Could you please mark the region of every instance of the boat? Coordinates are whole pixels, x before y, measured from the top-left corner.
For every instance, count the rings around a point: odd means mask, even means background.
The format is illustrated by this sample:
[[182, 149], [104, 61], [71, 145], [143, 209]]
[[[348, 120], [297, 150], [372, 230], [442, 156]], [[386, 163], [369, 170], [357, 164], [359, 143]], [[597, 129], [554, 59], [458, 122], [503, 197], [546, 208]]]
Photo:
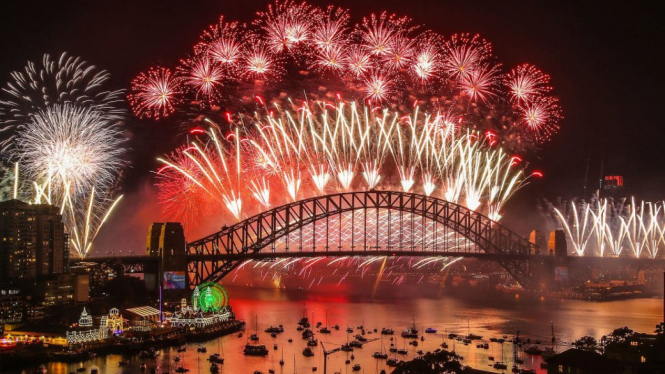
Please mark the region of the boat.
[[303, 327], [308, 327], [310, 326], [308, 317], [307, 316], [307, 308], [305, 304], [303, 307], [303, 317], [299, 320], [298, 325], [302, 326]]
[[270, 334], [272, 338], [276, 338], [277, 337], [277, 333], [274, 332]]
[[449, 335], [448, 333], [448, 337], [449, 339], [453, 339], [457, 338], [457, 334], [451, 333]]
[[382, 328], [381, 333], [381, 334], [386, 335], [392, 335], [394, 334], [394, 330], [389, 328]]
[[317, 367], [312, 367], [312, 372], [315, 372], [319, 369]]
[[406, 349], [398, 349], [397, 352], [399, 354], [405, 355], [409, 353], [408, 352]]
[[359, 364], [355, 364], [352, 368], [352, 371], [359, 371], [361, 370], [361, 366]]
[[539, 348], [538, 346], [534, 345], [531, 346], [524, 350], [525, 353], [532, 355], [541, 355], [544, 351]]
[[223, 364], [224, 362], [224, 358], [220, 357], [219, 354], [215, 354], [210, 356], [209, 355], [208, 361], [210, 361], [212, 363], [219, 364]]
[[419, 355], [423, 355], [423, 351], [422, 350], [418, 350], [416, 353]]
[[207, 353], [207, 348], [205, 346], [201, 346], [197, 348], [197, 352], [202, 353]]
[[177, 352], [182, 352], [186, 351], [186, 347], [184, 346], [180, 346], [177, 350]]
[[310, 347], [309, 346], [305, 348], [302, 353], [305, 357], [310, 357], [314, 355], [314, 353]]
[[283, 366], [285, 362], [284, 361], [283, 353], [284, 353], [283, 348], [282, 347], [282, 356], [279, 362], [280, 366]]
[[349, 344], [351, 343], [346, 343], [348, 344], [343, 344], [340, 348], [341, 351], [350, 352], [354, 351], [353, 350], [353, 347]]
[[279, 327], [273, 327], [272, 325], [264, 331], [267, 333], [280, 333], [284, 332], [284, 329], [282, 325], [277, 326]]
[[277, 344], [274, 344], [273, 349], [275, 350], [279, 349], [278, 348]]
[[292, 337], [291, 339], [290, 337], [288, 340], [289, 343], [292, 343], [293, 341]]
[[237, 335], [238, 338], [241, 338], [243, 335], [242, 331], [241, 333], [240, 331]]
[[334, 329], [338, 331], [340, 329], [339, 326], [340, 325], [334, 325]]
[[[325, 309], [326, 317], [326, 323], [325, 327], [320, 328], [319, 331], [321, 333], [326, 334], [330, 334], [331, 332], [331, 331], [328, 327], [328, 315], [327, 308]], [[317, 323], [317, 327], [320, 326], [320, 321], [318, 325]]]
[[503, 370], [507, 369], [507, 365], [501, 362], [497, 362], [491, 366], [496, 369]]
[[313, 338], [314, 337], [310, 337], [307, 342], [307, 346], [318, 346], [318, 340]]
[[372, 356], [377, 359], [386, 359], [388, 358], [388, 354], [379, 352], [374, 352]]
[[256, 334], [251, 334], [249, 338], [250, 340], [254, 341], [258, 341], [259, 339], [258, 335]]
[[441, 345], [442, 348], [447, 349], [449, 347], [447, 343], [445, 342], [444, 341]]
[[412, 326], [404, 330], [400, 335], [404, 338], [418, 338], [418, 330], [416, 327], [415, 321], [415, 317], [413, 317], [413, 322]]
[[298, 331], [303, 331], [304, 329], [304, 327], [303, 326], [299, 326], [295, 329]]
[[427, 333], [434, 334], [432, 333], [437, 333], [438, 330], [434, 328], [429, 327], [424, 331]]
[[494, 359], [494, 356], [488, 356], [488, 360], [490, 361], [494, 361], [495, 357]]
[[399, 363], [399, 361], [395, 358], [391, 358], [393, 359], [388, 359], [386, 362], [387, 366], [392, 367], [396, 367]]
[[274, 369], [270, 369], [267, 371], [271, 374], [275, 374], [275, 370]]
[[395, 353], [397, 352], [397, 348], [391, 347], [389, 350], [390, 353]]
[[251, 356], [264, 356], [268, 355], [269, 351], [267, 349], [264, 344], [257, 344], [247, 343], [243, 351], [244, 355]]
[[346, 332], [349, 333], [353, 333], [353, 329], [349, 327], [349, 328], [346, 329]]
[[180, 361], [180, 357], [179, 356], [175, 356], [174, 360], [175, 362], [179, 362]]
[[412, 341], [411, 342], [410, 340], [409, 345], [418, 346], [418, 341], [416, 340]]
[[302, 338], [304, 339], [308, 339], [312, 337], [313, 337], [314, 333], [309, 329], [305, 329], [302, 333]]
[[349, 346], [355, 348], [362, 348], [363, 346], [363, 344], [359, 341], [356, 340], [349, 342]]
[[220, 371], [218, 365], [214, 362], [213, 362], [210, 367], [210, 372], [213, 373], [218, 373]]
[[177, 373], [185, 373], [189, 372], [189, 369], [187, 369], [181, 366], [181, 367], [176, 368], [175, 371]]
[[355, 338], [357, 341], [362, 342], [367, 342], [367, 339], [365, 338], [361, 335], [356, 335]]

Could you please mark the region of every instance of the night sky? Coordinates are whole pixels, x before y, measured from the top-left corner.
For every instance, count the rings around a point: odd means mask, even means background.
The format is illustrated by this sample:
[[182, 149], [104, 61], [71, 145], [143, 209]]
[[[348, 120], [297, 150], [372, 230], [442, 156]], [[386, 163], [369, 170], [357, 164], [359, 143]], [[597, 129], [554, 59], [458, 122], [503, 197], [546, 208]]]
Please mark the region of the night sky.
[[[507, 226], [522, 230], [537, 197], [581, 196], [586, 163], [590, 160], [589, 184], [597, 187], [600, 162], [604, 160], [604, 174], [623, 174], [629, 193], [644, 199], [662, 199], [665, 186], [664, 125], [664, 68], [659, 56], [665, 35], [661, 12], [656, 10], [656, 2], [626, 3], [559, 1], [396, 1], [309, 1], [317, 5], [339, 5], [350, 9], [353, 22], [370, 13], [384, 10], [412, 17], [414, 22], [445, 35], [461, 32], [479, 33], [493, 44], [494, 52], [508, 68], [529, 61], [551, 75], [552, 83], [564, 112], [561, 131], [529, 161], [546, 176], [521, 190], [508, 206]], [[171, 65], [189, 52], [202, 30], [225, 14], [228, 20], [251, 21], [256, 11], [265, 9], [268, 1], [180, 0], [143, 1], [13, 1], [3, 1], [0, 13], [0, 82], [8, 81], [10, 71], [22, 69], [27, 60], [38, 61], [45, 52], [57, 55], [66, 50], [112, 73], [111, 89], [127, 88], [136, 74], [159, 62]], [[165, 123], [143, 122], [133, 119], [126, 124], [131, 133], [130, 168], [125, 172], [122, 187], [128, 198], [99, 237], [98, 248], [142, 251], [148, 222], [161, 219], [153, 199], [151, 170], [156, 169], [155, 157], [169, 151], [181, 141], [173, 136], [177, 129]]]

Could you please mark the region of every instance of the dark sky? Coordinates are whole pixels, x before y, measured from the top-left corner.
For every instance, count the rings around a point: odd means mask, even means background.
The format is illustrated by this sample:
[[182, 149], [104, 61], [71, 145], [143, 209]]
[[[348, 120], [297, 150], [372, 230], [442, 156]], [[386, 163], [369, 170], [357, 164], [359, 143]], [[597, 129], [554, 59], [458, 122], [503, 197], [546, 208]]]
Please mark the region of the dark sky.
[[[416, 1], [339, 0], [310, 2], [319, 5], [337, 5], [349, 8], [354, 19], [383, 10], [411, 16], [415, 22], [444, 35], [460, 32], [477, 32], [493, 43], [495, 53], [504, 64], [510, 67], [527, 62], [533, 63], [549, 74], [564, 111], [561, 131], [530, 161], [545, 172], [545, 177], [522, 190], [512, 203], [514, 216], [527, 211], [536, 197], [573, 196], [581, 194], [586, 162], [590, 158], [590, 183], [597, 184], [600, 162], [604, 159], [605, 173], [623, 174], [630, 192], [644, 199], [662, 199], [665, 185], [664, 129], [665, 124], [664, 65], [660, 56], [664, 38], [662, 12], [657, 11], [656, 2], [540, 1]], [[22, 68], [27, 60], [39, 60], [43, 53], [59, 54], [65, 50], [112, 72], [112, 89], [126, 88], [137, 73], [161, 61], [171, 65], [189, 52], [202, 30], [223, 14], [230, 20], [251, 21], [255, 11], [264, 9], [268, 1], [181, 0], [135, 1], [26, 1], [4, 0], [0, 9], [0, 82], [8, 79], [10, 71]], [[134, 122], [129, 126], [134, 135], [132, 145], [132, 167], [126, 174], [123, 187], [128, 194], [149, 194], [150, 170], [156, 167], [155, 156], [174, 148], [173, 134], [176, 130], [164, 124]], [[158, 214], [151, 210], [150, 219], [159, 219]], [[108, 225], [119, 224], [115, 218]]]

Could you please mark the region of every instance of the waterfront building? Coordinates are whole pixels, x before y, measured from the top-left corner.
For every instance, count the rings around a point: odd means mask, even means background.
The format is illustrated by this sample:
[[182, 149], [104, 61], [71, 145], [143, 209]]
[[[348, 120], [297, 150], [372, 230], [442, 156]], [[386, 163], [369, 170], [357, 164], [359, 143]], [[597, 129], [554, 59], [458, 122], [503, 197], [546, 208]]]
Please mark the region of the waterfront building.
[[591, 350], [573, 349], [568, 350], [553, 356], [547, 360], [547, 374], [593, 374], [602, 373], [607, 374], [622, 373], [624, 368], [616, 361], [605, 357]]

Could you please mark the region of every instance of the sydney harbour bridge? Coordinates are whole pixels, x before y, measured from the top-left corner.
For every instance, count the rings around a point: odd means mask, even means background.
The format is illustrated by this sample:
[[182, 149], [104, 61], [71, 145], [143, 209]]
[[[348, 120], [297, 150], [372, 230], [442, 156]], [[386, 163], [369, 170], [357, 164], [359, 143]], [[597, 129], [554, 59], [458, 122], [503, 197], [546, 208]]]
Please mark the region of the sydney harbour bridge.
[[[365, 191], [340, 193], [303, 199], [265, 211], [229, 226], [224, 226], [217, 232], [186, 244], [186, 251], [174, 259], [187, 269], [189, 287], [206, 282], [217, 282], [247, 260], [273, 260], [279, 258], [324, 257], [406, 256], [415, 257], [471, 257], [497, 262], [516, 281], [526, 287], [537, 286], [539, 265], [554, 259], [554, 253], [538, 246], [502, 225], [479, 213], [462, 206], [438, 198], [407, 192], [369, 190]], [[127, 269], [139, 271], [150, 264], [163, 261], [161, 257], [136, 256], [117, 258], [94, 258], [93, 261], [120, 261]], [[631, 261], [663, 267], [665, 263], [663, 259], [627, 259]], [[626, 261], [618, 258], [571, 258], [578, 261]]]

